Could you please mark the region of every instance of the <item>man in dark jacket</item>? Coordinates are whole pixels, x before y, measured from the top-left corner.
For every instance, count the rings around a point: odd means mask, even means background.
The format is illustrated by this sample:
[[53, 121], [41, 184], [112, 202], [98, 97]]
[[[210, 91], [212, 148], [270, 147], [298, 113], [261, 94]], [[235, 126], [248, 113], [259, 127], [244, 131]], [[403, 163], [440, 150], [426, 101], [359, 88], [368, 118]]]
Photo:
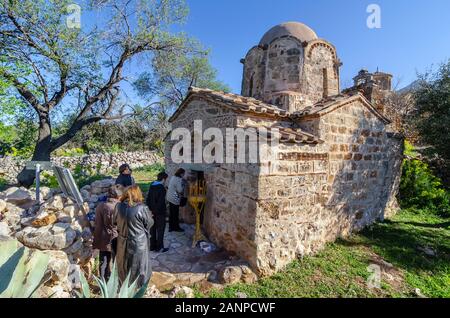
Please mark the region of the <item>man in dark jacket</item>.
[[150, 186], [148, 193], [146, 202], [153, 216], [154, 224], [151, 229], [151, 250], [161, 252], [163, 253], [168, 251], [168, 248], [164, 248], [164, 241], [163, 243], [166, 221], [166, 189], [164, 183], [169, 176], [164, 172], [160, 172], [157, 177], [157, 181], [153, 182]]
[[135, 184], [135, 180], [134, 179], [131, 175], [132, 174], [132, 170], [128, 164], [122, 164], [119, 168], [119, 175], [116, 180], [115, 183], [116, 185], [120, 185], [126, 188], [131, 186]]

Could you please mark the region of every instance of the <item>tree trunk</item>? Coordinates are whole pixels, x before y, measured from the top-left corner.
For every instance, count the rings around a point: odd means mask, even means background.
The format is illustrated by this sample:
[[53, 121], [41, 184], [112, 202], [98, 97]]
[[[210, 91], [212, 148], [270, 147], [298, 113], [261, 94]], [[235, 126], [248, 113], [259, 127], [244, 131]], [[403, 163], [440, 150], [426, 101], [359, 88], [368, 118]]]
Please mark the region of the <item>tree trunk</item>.
[[[52, 134], [50, 121], [49, 114], [45, 112], [39, 112], [39, 127], [38, 134], [39, 132], [37, 143], [32, 157], [32, 161], [50, 161], [51, 145], [51, 138]], [[24, 168], [19, 174], [17, 178], [19, 185], [28, 188], [32, 186], [34, 182], [35, 176], [35, 170], [28, 170]]]

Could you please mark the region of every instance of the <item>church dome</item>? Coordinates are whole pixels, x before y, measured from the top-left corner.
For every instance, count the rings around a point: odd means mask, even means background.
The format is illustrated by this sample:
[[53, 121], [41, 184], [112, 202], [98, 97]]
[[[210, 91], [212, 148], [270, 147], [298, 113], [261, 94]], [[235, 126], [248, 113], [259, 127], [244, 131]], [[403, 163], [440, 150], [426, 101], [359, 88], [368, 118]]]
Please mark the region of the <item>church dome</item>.
[[307, 42], [314, 40], [318, 38], [315, 32], [310, 28], [303, 23], [295, 22], [287, 22], [278, 25], [272, 28], [267, 32], [265, 34], [262, 38], [259, 44], [263, 46], [268, 45], [274, 40], [281, 37], [286, 36], [291, 36], [296, 38], [302, 42], [306, 41]]

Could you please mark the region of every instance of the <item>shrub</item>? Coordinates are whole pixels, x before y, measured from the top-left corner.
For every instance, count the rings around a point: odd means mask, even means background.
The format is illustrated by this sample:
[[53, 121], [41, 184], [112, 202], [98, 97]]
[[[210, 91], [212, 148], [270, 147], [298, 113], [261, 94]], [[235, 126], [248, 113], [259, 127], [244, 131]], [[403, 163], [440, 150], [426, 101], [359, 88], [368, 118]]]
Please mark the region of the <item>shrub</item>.
[[433, 175], [427, 164], [417, 159], [406, 159], [403, 164], [402, 172], [402, 176], [400, 184], [400, 203], [403, 208], [416, 208], [427, 209], [436, 213], [447, 216], [450, 216], [450, 195], [444, 188], [440, 179]]
[[1, 177], [0, 178], [0, 191], [1, 191], [5, 190], [8, 184], [7, 180]]
[[85, 154], [84, 150], [81, 148], [73, 148], [67, 149], [63, 148], [62, 150], [61, 148], [56, 150], [55, 150], [53, 154], [54, 156], [63, 157], [76, 157], [81, 156]]

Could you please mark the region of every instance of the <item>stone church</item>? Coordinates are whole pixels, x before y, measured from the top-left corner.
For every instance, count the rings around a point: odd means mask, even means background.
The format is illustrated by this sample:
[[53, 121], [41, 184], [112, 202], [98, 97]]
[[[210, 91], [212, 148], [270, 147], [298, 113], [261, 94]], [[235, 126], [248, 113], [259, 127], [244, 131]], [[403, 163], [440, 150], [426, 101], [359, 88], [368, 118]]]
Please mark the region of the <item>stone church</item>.
[[[166, 169], [171, 176], [177, 167], [184, 167], [188, 173], [188, 180], [205, 179], [207, 186], [207, 199], [202, 222], [203, 231], [212, 242], [244, 259], [261, 275], [269, 275], [281, 269], [295, 258], [316, 252], [327, 243], [395, 213], [403, 143], [402, 137], [389, 131], [390, 120], [385, 116], [379, 97], [390, 90], [391, 75], [378, 72], [373, 74], [363, 71], [355, 77], [355, 87], [341, 91], [339, 72], [342, 64], [333, 45], [317, 36], [314, 31], [302, 23], [289, 22], [273, 27], [264, 35], [258, 45], [254, 46], [241, 61], [243, 65], [242, 91], [240, 95], [192, 87], [184, 101], [170, 119], [173, 130], [180, 127], [194, 130], [194, 120], [202, 120], [202, 130], [213, 126], [223, 130], [232, 127], [237, 128], [262, 127], [279, 129], [281, 139], [270, 150], [269, 161], [254, 163], [175, 163], [172, 159], [172, 147], [180, 140], [172, 140], [170, 132], [166, 138], [165, 151]], [[185, 222], [193, 222], [195, 217], [191, 208], [185, 208], [181, 215]]]

